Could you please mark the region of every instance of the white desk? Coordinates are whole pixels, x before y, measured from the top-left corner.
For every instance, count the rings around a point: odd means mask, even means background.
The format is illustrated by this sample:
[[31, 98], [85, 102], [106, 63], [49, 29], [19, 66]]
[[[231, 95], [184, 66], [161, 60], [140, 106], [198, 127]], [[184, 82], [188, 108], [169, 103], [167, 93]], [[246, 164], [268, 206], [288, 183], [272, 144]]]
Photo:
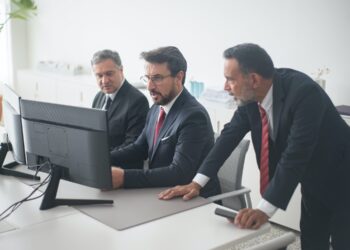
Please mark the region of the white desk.
[[[40, 211], [39, 208], [42, 199], [35, 200], [23, 203], [13, 214], [6, 218], [6, 221], [16, 228], [21, 228], [57, 218], [71, 214], [75, 213], [79, 213], [76, 209], [69, 207], [57, 207], [57, 209], [52, 210]], [[8, 207], [14, 203], [26, 197], [29, 193], [33, 191], [33, 188], [29, 186], [24, 184], [14, 177], [0, 175], [0, 212], [4, 211]]]
[[[134, 227], [121, 231], [115, 230], [72, 208], [66, 207], [58, 207], [45, 211], [38, 210], [41, 199], [25, 203], [6, 220], [13, 225], [17, 225], [18, 229], [0, 234], [0, 243], [1, 249], [31, 249], [36, 250], [47, 249], [140, 249], [224, 249], [231, 245], [247, 240], [268, 231], [270, 226], [266, 224], [258, 230], [245, 230], [239, 229], [225, 219], [214, 214], [214, 209], [219, 206], [215, 204], [209, 204]], [[25, 196], [32, 188], [12, 177], [0, 176], [0, 207], [1, 211], [14, 202]]]

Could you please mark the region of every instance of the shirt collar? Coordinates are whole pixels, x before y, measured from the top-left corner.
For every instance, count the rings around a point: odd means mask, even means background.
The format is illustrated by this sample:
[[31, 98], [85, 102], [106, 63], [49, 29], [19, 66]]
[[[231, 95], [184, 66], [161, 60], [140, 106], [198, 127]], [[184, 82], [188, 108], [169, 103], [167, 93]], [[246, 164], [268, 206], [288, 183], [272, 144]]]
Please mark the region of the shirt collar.
[[121, 88], [123, 85], [125, 81], [125, 78], [124, 78], [121, 83], [120, 87], [114, 92], [109, 94], [106, 94], [106, 98], [109, 98], [107, 97], [111, 98], [112, 102], [113, 101], [118, 92]]
[[274, 85], [271, 85], [266, 95], [260, 104], [265, 111], [269, 113], [272, 107], [273, 99], [273, 88], [272, 86]]
[[168, 114], [173, 105], [182, 92], [184, 90], [180, 90], [182, 91], [172, 100], [167, 104], [163, 106], [161, 106], [164, 110], [166, 115], [167, 114]]

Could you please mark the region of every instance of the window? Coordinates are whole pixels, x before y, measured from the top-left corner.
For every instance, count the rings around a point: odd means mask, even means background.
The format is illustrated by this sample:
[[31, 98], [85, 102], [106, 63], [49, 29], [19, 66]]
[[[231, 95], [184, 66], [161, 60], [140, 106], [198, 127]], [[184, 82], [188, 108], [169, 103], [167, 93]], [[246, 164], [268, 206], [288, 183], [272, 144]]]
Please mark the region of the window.
[[[10, 28], [9, 21], [2, 30], [0, 34], [0, 66], [1, 64], [0, 71], [0, 83], [10, 83], [11, 85], [11, 70], [12, 66], [10, 41]], [[9, 0], [0, 0], [0, 23], [4, 23], [5, 20], [7, 16], [8, 15], [5, 14], [9, 12], [10, 2]]]

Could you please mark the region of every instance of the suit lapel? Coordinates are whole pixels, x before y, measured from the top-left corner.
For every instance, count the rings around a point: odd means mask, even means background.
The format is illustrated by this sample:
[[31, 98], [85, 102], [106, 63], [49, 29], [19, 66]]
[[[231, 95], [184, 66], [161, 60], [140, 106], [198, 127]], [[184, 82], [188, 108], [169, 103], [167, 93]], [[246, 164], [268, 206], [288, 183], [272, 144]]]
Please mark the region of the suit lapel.
[[123, 101], [122, 102], [123, 98], [127, 95], [124, 93], [126, 93], [129, 87], [129, 83], [125, 80], [124, 84], [122, 86], [119, 90], [112, 102], [111, 105], [108, 110], [108, 119], [112, 119], [111, 118], [113, 115], [115, 111], [116, 113], [117, 108]]
[[273, 89], [273, 131], [272, 140], [275, 141], [278, 133], [280, 121], [281, 113], [283, 109], [284, 105], [285, 93], [280, 82], [279, 82], [278, 78], [274, 78]]
[[103, 105], [105, 104], [106, 96], [103, 92], [100, 92], [98, 98], [96, 102], [96, 104], [95, 108], [100, 109], [102, 109]]

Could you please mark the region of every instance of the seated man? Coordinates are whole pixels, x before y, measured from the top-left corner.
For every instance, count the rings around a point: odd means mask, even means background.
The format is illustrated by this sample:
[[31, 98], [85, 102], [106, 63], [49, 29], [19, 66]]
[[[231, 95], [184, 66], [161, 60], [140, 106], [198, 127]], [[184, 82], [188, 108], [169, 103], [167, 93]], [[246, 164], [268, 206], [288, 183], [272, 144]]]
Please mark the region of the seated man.
[[[140, 91], [127, 82], [123, 74], [123, 67], [118, 53], [110, 50], [103, 50], [95, 53], [91, 61], [91, 65], [101, 91], [96, 96], [91, 107], [95, 108], [108, 110], [109, 141], [111, 150], [123, 147], [135, 141], [142, 131], [144, 126], [149, 106], [147, 99]], [[131, 166], [138, 167], [143, 166], [143, 160], [141, 159], [137, 163]]]
[[[131, 169], [112, 167], [113, 188], [132, 188], [170, 186], [188, 183], [194, 176], [200, 164], [213, 145], [214, 141], [212, 126], [207, 111], [184, 87], [187, 63], [181, 52], [175, 47], [163, 47], [148, 52], [144, 52], [140, 55], [146, 62], [146, 74], [141, 78], [147, 83], [147, 87], [154, 102], [147, 117], [145, 128], [136, 141], [129, 146], [114, 150], [111, 154], [112, 164], [116, 166], [122, 166], [126, 163], [148, 158], [149, 164], [148, 169]], [[206, 197], [218, 194], [220, 190], [218, 179], [214, 176], [201, 191], [201, 195]]]

